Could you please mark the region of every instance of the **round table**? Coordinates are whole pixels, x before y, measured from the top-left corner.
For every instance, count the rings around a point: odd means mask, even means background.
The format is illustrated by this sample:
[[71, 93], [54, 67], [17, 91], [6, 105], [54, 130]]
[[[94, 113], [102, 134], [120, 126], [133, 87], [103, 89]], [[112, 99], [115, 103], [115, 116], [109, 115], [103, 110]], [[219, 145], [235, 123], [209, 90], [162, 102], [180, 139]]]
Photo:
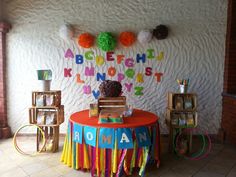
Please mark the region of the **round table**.
[[[158, 120], [158, 116], [150, 112], [136, 109], [134, 109], [132, 116], [124, 118], [122, 124], [111, 124], [98, 124], [98, 117], [89, 117], [89, 110], [85, 110], [74, 113], [70, 116], [67, 133], [64, 144], [63, 151], [61, 157], [61, 161], [65, 164], [75, 169], [86, 170], [91, 170], [91, 176], [97, 175], [98, 176], [102, 175], [107, 176], [111, 176], [112, 173], [119, 175], [122, 169], [127, 175], [131, 175], [134, 168], [139, 167], [140, 169], [138, 174], [142, 176], [144, 173], [146, 165], [150, 162], [154, 162], [158, 167], [160, 163], [160, 137]], [[75, 125], [81, 125], [84, 132], [85, 127], [95, 127], [100, 134], [100, 130], [105, 128], [114, 129], [114, 131], [119, 131], [119, 129], [129, 129], [132, 131], [133, 145], [133, 149], [118, 149], [117, 144], [117, 139], [113, 149], [101, 148], [98, 145], [98, 139], [99, 135], [97, 132], [97, 142], [96, 146], [92, 146], [85, 143], [84, 136], [82, 143], [74, 142], [73, 139], [73, 130]], [[135, 135], [136, 129], [143, 127], [147, 129], [150, 136], [151, 145], [146, 147], [139, 147], [137, 139]]]
[[156, 124], [158, 120], [158, 117], [154, 114], [150, 112], [136, 109], [133, 112], [132, 116], [123, 118], [124, 123], [120, 124], [116, 123], [116, 124], [109, 123], [111, 124], [99, 124], [98, 121], [98, 117], [89, 117], [89, 110], [85, 110], [78, 112], [75, 113], [70, 116], [70, 121], [85, 126], [99, 127], [116, 128], [133, 128], [143, 126], [148, 126]]

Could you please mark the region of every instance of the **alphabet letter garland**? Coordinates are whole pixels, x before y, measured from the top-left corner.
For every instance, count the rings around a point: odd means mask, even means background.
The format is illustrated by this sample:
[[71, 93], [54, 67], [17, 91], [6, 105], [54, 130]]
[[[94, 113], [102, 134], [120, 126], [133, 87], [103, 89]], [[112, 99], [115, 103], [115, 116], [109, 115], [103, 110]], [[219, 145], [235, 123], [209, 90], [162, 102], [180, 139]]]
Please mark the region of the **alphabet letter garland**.
[[[115, 143], [116, 141], [118, 145], [118, 149], [129, 149], [133, 148], [133, 137], [132, 135], [134, 131], [136, 139], [136, 140], [138, 144], [138, 147], [146, 147], [151, 145], [151, 140], [148, 129], [147, 127], [140, 127], [136, 128], [133, 130], [130, 128], [120, 128], [116, 129], [110, 128], [100, 128], [98, 129], [93, 127], [85, 126], [84, 127], [78, 124], [74, 123], [73, 124], [73, 141], [82, 144], [83, 142], [91, 146], [95, 147], [112, 149], [115, 147]], [[96, 145], [97, 139], [98, 136], [98, 145]]]
[[[123, 84], [123, 87], [127, 92], [132, 93], [136, 96], [140, 96], [145, 95], [145, 85], [141, 85], [148, 79], [154, 79], [154, 82], [158, 84], [162, 81], [163, 73], [156, 71], [154, 67], [155, 62], [157, 63], [163, 60], [164, 56], [164, 52], [162, 51], [155, 53], [154, 49], [147, 49], [145, 53], [137, 53], [135, 57], [126, 56], [122, 54], [116, 54], [115, 52], [111, 51], [106, 52], [104, 56], [98, 55], [93, 51], [91, 50], [86, 51], [84, 54], [74, 54], [72, 50], [69, 47], [65, 52], [64, 56], [67, 61], [69, 59], [73, 62], [80, 67], [82, 66], [84, 67], [84, 70], [79, 72], [75, 71], [71, 68], [64, 68], [64, 77], [67, 78], [73, 77], [75, 74], [75, 82], [83, 88], [83, 93], [87, 95], [92, 95], [96, 100], [100, 94], [97, 90], [99, 88], [93, 88], [95, 84], [89, 85], [86, 81], [91, 78], [94, 78], [95, 82], [101, 82], [107, 79], [117, 80]], [[136, 65], [140, 66], [145, 65], [145, 68], [143, 68], [143, 72], [135, 70]], [[104, 66], [107, 62], [108, 65], [105, 71]], [[101, 71], [95, 70], [100, 68], [101, 67]], [[88, 65], [83, 66], [85, 63]]]

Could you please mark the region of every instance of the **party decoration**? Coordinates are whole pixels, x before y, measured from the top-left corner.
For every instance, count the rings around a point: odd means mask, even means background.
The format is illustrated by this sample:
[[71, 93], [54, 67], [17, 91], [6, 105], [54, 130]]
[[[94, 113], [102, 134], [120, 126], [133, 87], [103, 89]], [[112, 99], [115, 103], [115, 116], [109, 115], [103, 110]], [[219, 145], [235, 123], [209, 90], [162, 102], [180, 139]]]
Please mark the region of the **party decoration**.
[[159, 61], [161, 61], [164, 57], [164, 52], [160, 52], [160, 54], [155, 58]]
[[93, 55], [94, 53], [91, 49], [90, 51], [86, 51], [85, 54], [85, 58], [88, 60], [93, 60]]
[[104, 58], [102, 56], [98, 56], [95, 58], [96, 62], [97, 67], [98, 66], [102, 66], [104, 63]]
[[151, 142], [148, 129], [146, 128], [148, 127], [139, 127], [135, 129], [136, 136], [138, 144], [139, 147], [150, 146], [151, 144]]
[[[85, 54], [74, 54], [71, 49], [67, 49], [64, 55], [66, 59], [74, 57], [75, 58], [74, 62], [77, 64], [81, 65], [81, 66], [64, 68], [64, 77], [71, 78], [75, 73], [75, 80], [79, 86], [84, 86], [84, 83], [88, 81], [88, 79], [94, 79], [98, 82], [101, 82], [111, 78], [119, 82], [126, 87], [126, 92], [132, 92], [133, 95], [140, 96], [144, 95], [143, 91], [143, 87], [134, 88], [135, 84], [144, 83], [148, 79], [154, 79], [157, 83], [161, 82], [162, 77], [163, 73], [159, 72], [155, 72], [153, 67], [157, 64], [163, 59], [164, 53], [163, 51], [155, 52], [155, 50], [151, 48], [147, 48], [146, 52], [142, 52], [138, 53], [134, 57], [130, 56], [126, 56], [120, 53], [117, 54], [113, 51], [107, 51], [100, 55], [96, 55], [97, 52], [93, 50], [88, 50], [83, 53]], [[96, 100], [99, 95], [100, 97], [100, 92], [97, 94], [92, 92], [92, 90], [96, 89], [96, 84], [87, 83], [85, 87], [82, 89], [84, 94], [91, 94]], [[82, 66], [82, 72], [76, 73], [76, 67], [77, 69]], [[67, 62], [67, 66], [71, 66], [71, 61]], [[133, 85], [130, 85], [131, 80], [135, 82]], [[138, 65], [137, 67], [141, 69], [137, 70], [136, 65]], [[103, 68], [104, 65], [107, 65], [107, 67]], [[125, 79], [127, 83], [123, 82]]]
[[155, 36], [155, 38], [159, 40], [166, 39], [168, 35], [168, 30], [167, 26], [163, 25], [160, 25], [156, 26], [156, 27], [153, 31], [153, 36]]
[[141, 30], [138, 34], [138, 38], [137, 36], [138, 41], [142, 44], [146, 44], [150, 42], [152, 38], [152, 36], [153, 36], [151, 31], [147, 30]]
[[142, 90], [143, 92], [143, 87], [139, 86], [141, 87], [134, 87], [135, 91], [135, 95], [138, 96], [144, 95], [143, 94]]
[[75, 61], [76, 59], [76, 64], [83, 64], [84, 60], [82, 55], [76, 55]]
[[83, 86], [84, 94], [90, 94], [91, 92], [91, 86], [89, 85], [85, 85]]
[[69, 24], [65, 24], [61, 26], [59, 30], [59, 35], [63, 40], [67, 41], [71, 40], [74, 34], [74, 30], [72, 26]]
[[128, 69], [125, 71], [125, 75], [129, 78], [133, 78], [135, 74], [135, 71], [132, 69]]
[[101, 81], [99, 80], [105, 81], [106, 79], [106, 73], [102, 73], [101, 75], [101, 73], [97, 73], [97, 81]]
[[141, 83], [145, 82], [144, 81], [143, 78], [143, 74], [142, 73], [138, 73], [136, 77], [136, 82]]
[[93, 90], [92, 92], [95, 99], [99, 99], [98, 98], [100, 95], [100, 91], [97, 91]]
[[101, 96], [106, 97], [117, 97], [121, 95], [122, 91], [122, 84], [121, 86], [120, 82], [116, 81], [107, 80], [105, 81], [104, 81], [100, 84], [99, 89], [99, 90], [101, 94]]
[[115, 49], [116, 44], [116, 40], [112, 35], [110, 32], [102, 32], [98, 35], [97, 42], [98, 47], [104, 51], [111, 51]]
[[85, 143], [94, 147], [96, 146], [97, 129], [97, 128], [85, 126], [84, 129], [84, 135]]
[[70, 57], [71, 59], [74, 58], [74, 55], [71, 49], [67, 49], [67, 50], [64, 57], [69, 59]]
[[128, 92], [130, 92], [133, 85], [132, 83], [125, 83], [125, 86]]
[[82, 134], [83, 136], [82, 131], [82, 126], [78, 124], [74, 123], [73, 126], [73, 140], [74, 142], [78, 142], [78, 143], [82, 144]]
[[114, 133], [115, 129], [109, 128], [100, 128], [99, 139], [98, 141], [99, 145], [98, 144], [99, 148], [108, 148], [112, 149], [114, 146], [114, 142], [115, 138], [114, 137]]
[[107, 61], [114, 61], [114, 60], [113, 56], [114, 52], [108, 52], [107, 51], [106, 56]]
[[[118, 148], [121, 149], [133, 148], [134, 143], [132, 130], [129, 128], [117, 128], [119, 129], [111, 128], [98, 128], [87, 126], [83, 126], [79, 124], [75, 123], [73, 123], [73, 127], [68, 126], [68, 132], [70, 132], [72, 128], [73, 130], [73, 139], [72, 137], [73, 142], [76, 142], [80, 144], [84, 143], [95, 147], [97, 145], [101, 148], [114, 148], [115, 144], [114, 145], [115, 141], [116, 140], [118, 144]], [[138, 147], [147, 147], [151, 145], [151, 139], [149, 135], [149, 131], [147, 127], [143, 126], [145, 127], [139, 127], [134, 129], [136, 139], [138, 143]], [[157, 135], [155, 133], [155, 139]], [[97, 138], [98, 136], [98, 140], [97, 142]], [[84, 137], [84, 142], [83, 140]]]
[[147, 49], [147, 58], [150, 59], [154, 59], [155, 58], [154, 53], [154, 49]]
[[118, 73], [118, 82], [121, 82], [123, 79], [124, 81], [125, 75], [121, 73]]
[[140, 59], [142, 62], [143, 63], [147, 62], [146, 61], [146, 54], [143, 53], [142, 55], [138, 54], [136, 56], [136, 62], [139, 63], [140, 63]]
[[95, 68], [91, 66], [90, 68], [88, 67], [85, 68], [85, 76], [94, 76], [94, 74], [95, 70], [94, 72]]
[[116, 68], [114, 67], [109, 67], [108, 70], [108, 75], [111, 77], [115, 76], [116, 72]]
[[80, 74], [75, 75], [77, 76], [77, 83], [84, 83], [84, 80], [81, 80], [80, 75]]
[[129, 47], [130, 46], [135, 42], [136, 38], [135, 34], [132, 32], [125, 31], [127, 32], [123, 32], [119, 35], [119, 39], [120, 43], [126, 47]]
[[89, 48], [93, 46], [94, 42], [94, 37], [89, 33], [81, 33], [83, 34], [79, 35], [78, 42], [79, 45], [84, 48]]
[[64, 68], [64, 77], [72, 77], [71, 71], [72, 73], [72, 68]]
[[157, 82], [160, 82], [161, 80], [162, 75], [163, 77], [163, 73], [155, 73], [155, 75]]
[[134, 67], [134, 62], [133, 58], [127, 58], [125, 61], [125, 66], [128, 67]]
[[120, 149], [128, 149], [133, 148], [132, 133], [131, 129], [129, 128], [119, 128], [117, 131], [118, 147]]
[[145, 75], [147, 76], [151, 76], [152, 74], [152, 68], [150, 67], [146, 67], [145, 70]]

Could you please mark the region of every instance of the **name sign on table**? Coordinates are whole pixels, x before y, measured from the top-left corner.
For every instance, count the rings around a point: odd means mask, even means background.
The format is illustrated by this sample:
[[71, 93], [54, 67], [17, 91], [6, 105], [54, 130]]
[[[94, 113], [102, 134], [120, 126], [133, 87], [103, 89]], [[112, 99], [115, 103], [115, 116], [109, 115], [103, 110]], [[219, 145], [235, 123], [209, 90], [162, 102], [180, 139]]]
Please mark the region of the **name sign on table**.
[[[84, 138], [84, 143], [94, 147], [104, 148], [113, 149], [115, 146], [115, 142], [117, 142], [118, 148], [119, 149], [129, 149], [133, 148], [133, 132], [135, 135], [138, 146], [139, 147], [146, 147], [151, 145], [151, 139], [149, 133], [149, 131], [147, 127], [140, 127], [132, 129], [130, 128], [119, 128], [115, 129], [111, 128], [98, 128], [86, 126], [82, 126], [78, 124], [74, 123], [73, 122], [73, 127], [68, 127], [68, 129], [73, 129], [72, 135], [74, 143], [75, 142], [81, 144], [83, 143], [82, 139]], [[98, 138], [98, 145], [97, 144], [97, 136]]]

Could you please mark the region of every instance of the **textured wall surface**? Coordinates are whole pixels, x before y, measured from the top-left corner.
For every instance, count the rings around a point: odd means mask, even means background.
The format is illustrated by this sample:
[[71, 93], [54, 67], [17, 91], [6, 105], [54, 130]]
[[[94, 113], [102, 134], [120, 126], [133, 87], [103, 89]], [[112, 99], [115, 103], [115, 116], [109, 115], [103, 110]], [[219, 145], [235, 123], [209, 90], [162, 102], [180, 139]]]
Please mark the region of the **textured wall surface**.
[[[131, 93], [124, 91], [129, 103], [135, 107], [151, 111], [160, 116], [161, 129], [163, 133], [167, 132], [164, 121], [167, 102], [166, 95], [168, 91], [177, 91], [176, 78], [190, 78], [189, 91], [198, 93], [199, 126], [211, 133], [216, 133], [220, 124], [222, 103], [223, 75], [227, 8], [227, 0], [171, 0], [167, 1], [157, 0], [103, 0], [99, 1], [85, 0], [75, 0], [71, 1], [55, 0], [3, 0], [6, 17], [13, 27], [8, 35], [7, 62], [8, 113], [10, 126], [14, 132], [19, 126], [28, 122], [28, 109], [31, 105], [31, 91], [38, 89], [40, 85], [36, 73], [36, 69], [51, 68], [53, 74], [52, 89], [62, 89], [62, 102], [65, 106], [65, 122], [62, 126], [62, 133], [66, 130], [67, 120], [72, 113], [87, 108], [89, 103], [95, 101], [92, 95], [82, 95], [82, 85], [75, 83], [76, 75], [68, 79], [63, 76], [63, 67], [72, 67], [74, 72], [81, 72], [85, 69], [64, 58], [64, 53], [67, 48], [71, 48], [76, 53], [84, 54], [85, 50], [77, 46], [75, 42], [65, 42], [58, 35], [59, 27], [66, 22], [74, 25], [81, 31], [86, 31], [95, 35], [102, 31], [110, 31], [116, 34], [125, 30], [130, 30], [137, 32], [142, 29], [151, 29], [160, 24], [167, 24], [171, 32], [168, 39], [160, 41], [154, 40], [147, 45], [136, 44], [128, 49], [118, 46], [114, 53], [122, 53], [127, 56], [135, 57], [137, 53], [144, 52], [150, 47], [157, 52], [164, 51], [164, 60], [152, 64], [153, 70], [164, 73], [161, 83], [153, 82], [154, 78], [145, 80], [146, 91], [144, 96], [138, 97]], [[96, 88], [100, 84], [93, 79], [85, 80]], [[95, 46], [92, 50], [97, 54], [105, 55]], [[136, 70], [142, 70], [141, 66], [135, 64]], [[107, 68], [109, 64], [99, 69], [103, 70]]]

